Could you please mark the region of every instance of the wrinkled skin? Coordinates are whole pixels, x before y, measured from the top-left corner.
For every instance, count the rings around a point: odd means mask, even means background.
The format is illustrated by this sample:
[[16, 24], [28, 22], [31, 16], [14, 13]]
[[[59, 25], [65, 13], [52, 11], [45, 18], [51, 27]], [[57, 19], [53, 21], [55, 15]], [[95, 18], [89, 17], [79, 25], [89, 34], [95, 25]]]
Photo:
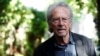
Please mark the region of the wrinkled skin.
[[50, 22], [49, 23], [49, 27], [53, 30], [54, 34], [58, 37], [68, 37], [66, 36], [70, 33], [69, 32], [71, 25], [70, 15], [68, 9], [64, 7], [63, 7], [59, 6], [61, 7], [56, 7], [56, 8], [52, 10], [51, 15]]

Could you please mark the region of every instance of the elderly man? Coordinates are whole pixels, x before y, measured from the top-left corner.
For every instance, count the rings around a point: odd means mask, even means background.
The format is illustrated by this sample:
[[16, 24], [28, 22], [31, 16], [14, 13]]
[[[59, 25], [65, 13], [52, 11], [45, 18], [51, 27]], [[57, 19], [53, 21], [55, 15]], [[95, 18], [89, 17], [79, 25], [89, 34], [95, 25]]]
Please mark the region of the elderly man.
[[49, 39], [43, 43], [38, 47], [36, 49], [34, 53], [34, 56], [96, 56], [94, 48], [92, 41], [84, 36], [74, 33], [73, 33], [70, 31], [71, 27], [72, 20], [73, 16], [72, 11], [68, 5], [63, 2], [58, 2], [60, 3], [55, 3], [49, 6], [48, 11], [47, 9], [47, 13], [46, 15], [49, 28], [50, 32], [54, 33], [54, 35]]

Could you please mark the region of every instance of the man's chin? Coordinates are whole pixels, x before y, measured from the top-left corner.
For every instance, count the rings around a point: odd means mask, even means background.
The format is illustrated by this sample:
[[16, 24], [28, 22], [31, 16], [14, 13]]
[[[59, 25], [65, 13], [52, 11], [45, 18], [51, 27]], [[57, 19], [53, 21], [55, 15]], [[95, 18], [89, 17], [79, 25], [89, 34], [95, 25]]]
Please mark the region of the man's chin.
[[59, 34], [56, 36], [61, 37], [65, 37], [67, 35], [65, 34]]

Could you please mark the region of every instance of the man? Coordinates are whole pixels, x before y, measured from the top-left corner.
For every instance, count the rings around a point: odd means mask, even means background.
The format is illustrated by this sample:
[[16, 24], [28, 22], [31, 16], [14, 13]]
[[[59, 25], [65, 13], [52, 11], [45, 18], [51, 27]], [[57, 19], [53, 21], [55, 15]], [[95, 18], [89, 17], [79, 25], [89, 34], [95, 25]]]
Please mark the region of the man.
[[70, 31], [71, 27], [71, 23], [73, 16], [72, 12], [69, 6], [62, 2], [58, 2], [60, 3], [55, 3], [49, 6], [48, 11], [47, 9], [47, 13], [46, 15], [48, 24], [50, 31], [51, 32], [55, 34], [49, 39], [43, 43], [35, 50], [34, 55], [35, 56], [96, 56], [93, 44], [92, 45], [92, 41], [84, 36], [77, 34], [73, 33]]

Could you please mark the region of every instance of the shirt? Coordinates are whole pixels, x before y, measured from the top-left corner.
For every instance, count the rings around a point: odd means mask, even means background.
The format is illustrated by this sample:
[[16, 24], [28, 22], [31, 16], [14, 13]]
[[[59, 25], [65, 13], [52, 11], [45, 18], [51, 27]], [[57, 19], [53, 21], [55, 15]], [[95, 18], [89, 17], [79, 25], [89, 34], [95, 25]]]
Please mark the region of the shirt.
[[59, 45], [55, 44], [55, 56], [76, 56], [75, 43], [71, 34], [70, 35], [69, 43], [64, 45]]

